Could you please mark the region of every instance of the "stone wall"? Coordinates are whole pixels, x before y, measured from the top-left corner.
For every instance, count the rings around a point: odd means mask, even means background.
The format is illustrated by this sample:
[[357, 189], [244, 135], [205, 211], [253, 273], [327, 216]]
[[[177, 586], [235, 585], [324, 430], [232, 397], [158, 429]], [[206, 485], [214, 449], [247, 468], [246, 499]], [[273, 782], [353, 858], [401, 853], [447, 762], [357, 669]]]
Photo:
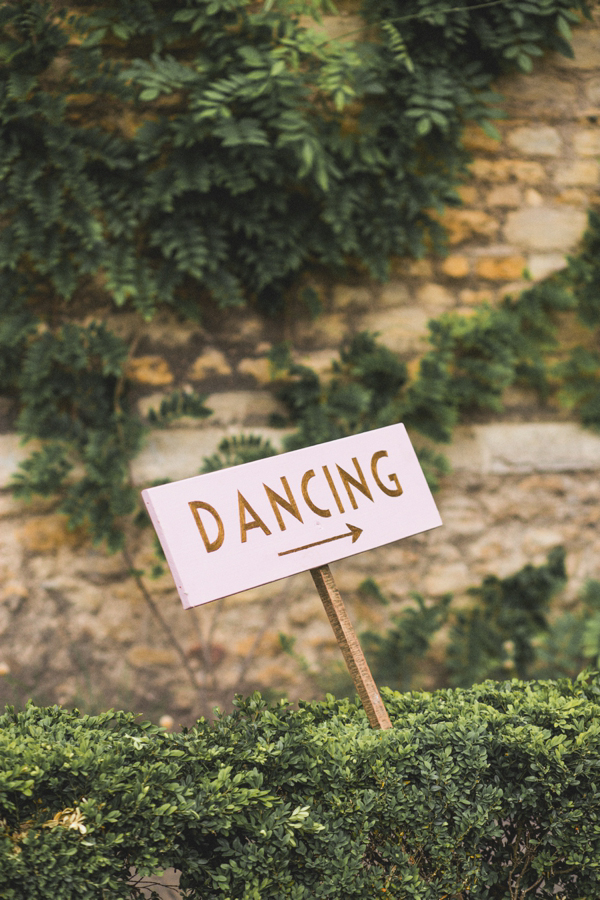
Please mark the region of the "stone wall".
[[[136, 318], [101, 310], [96, 314], [133, 343], [130, 370], [142, 416], [172, 388], [189, 386], [207, 394], [211, 417], [152, 433], [133, 470], [137, 484], [195, 474], [223, 436], [252, 431], [280, 442], [281, 434], [267, 425], [277, 406], [269, 390], [268, 350], [278, 341], [291, 340], [296, 358], [326, 374], [343, 338], [364, 328], [381, 333], [380, 339], [413, 366], [424, 348], [427, 320], [450, 308], [466, 313], [482, 300], [493, 302], [562, 267], [584, 231], [587, 207], [598, 198], [600, 143], [600, 28], [588, 23], [574, 35], [575, 61], [553, 56], [540, 61], [533, 75], [508, 77], [498, 84], [506, 99], [507, 118], [499, 124], [501, 143], [472, 128], [466, 138], [474, 157], [471, 177], [462, 189], [463, 206], [440, 217], [450, 233], [448, 258], [396, 262], [390, 281], [382, 286], [366, 280], [332, 284], [314, 282], [326, 312], [318, 319], [265, 322], [249, 312], [222, 313], [194, 327], [165, 315], [140, 328]], [[0, 701], [21, 702], [28, 697], [91, 709], [117, 705], [185, 722], [219, 704], [227, 707], [235, 690], [261, 689], [306, 696], [317, 688], [308, 670], [338, 660], [334, 637], [308, 574], [190, 611], [182, 611], [168, 572], [155, 580], [130, 577], [131, 566], [149, 571], [154, 563], [151, 533], [134, 538], [128, 556], [105, 556], [77, 532], [69, 532], [49, 501], [24, 506], [13, 499], [5, 485], [24, 452], [14, 434], [0, 434], [0, 679]], [[514, 392], [507, 396], [507, 413], [498, 421], [460, 429], [449, 451], [455, 472], [445, 479], [438, 499], [445, 527], [335, 564], [334, 573], [358, 629], [382, 627], [416, 590], [431, 598], [451, 590], [459, 603], [467, 601], [466, 589], [489, 573], [506, 575], [528, 562], [541, 563], [552, 546], [564, 544], [571, 583], [561, 603], [571, 603], [587, 578], [600, 578], [598, 522], [600, 439], [579, 429], [557, 410], [541, 411], [528, 398]], [[370, 606], [360, 599], [357, 587], [367, 577], [375, 578], [392, 602], [388, 607]], [[296, 637], [297, 659], [283, 652], [279, 632]]]

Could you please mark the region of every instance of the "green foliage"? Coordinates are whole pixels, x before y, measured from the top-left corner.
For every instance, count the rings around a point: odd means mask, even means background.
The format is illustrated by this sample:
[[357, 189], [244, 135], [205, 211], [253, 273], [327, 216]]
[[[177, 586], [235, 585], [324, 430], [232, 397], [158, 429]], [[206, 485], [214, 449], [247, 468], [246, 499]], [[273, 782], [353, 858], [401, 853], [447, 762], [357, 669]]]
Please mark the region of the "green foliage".
[[238, 702], [234, 714], [175, 735], [121, 712], [81, 717], [57, 707], [7, 711], [0, 719], [0, 746], [4, 765], [0, 785], [0, 872], [5, 900], [132, 897], [138, 876], [172, 866], [181, 871], [181, 891], [192, 900], [274, 900], [322, 897], [347, 900], [386, 895], [400, 899], [438, 900], [441, 896], [523, 900], [527, 896], [576, 898], [597, 896], [600, 813], [597, 771], [600, 762], [599, 687], [595, 676], [576, 681], [484, 684], [474, 688], [426, 694], [382, 693], [394, 727], [385, 733], [369, 728], [363, 710], [344, 700], [300, 705], [296, 711], [282, 702], [270, 707], [257, 694]]
[[[42, 0], [3, 3], [0, 24], [0, 390], [16, 400], [22, 435], [42, 442], [18, 475], [21, 493], [57, 491], [72, 525], [88, 522], [95, 538], [119, 546], [124, 518], [134, 506], [127, 468], [141, 441], [142, 428], [126, 407], [125, 345], [103, 327], [87, 324], [90, 310], [125, 306], [147, 319], [165, 303], [176, 307], [179, 315], [199, 319], [206, 308], [246, 303], [272, 314], [297, 302], [317, 313], [317, 297], [297, 288], [302, 274], [313, 267], [335, 274], [349, 267], [385, 278], [391, 255], [418, 255], [440, 242], [441, 230], [430, 211], [458, 201], [454, 191], [469, 161], [459, 139], [468, 120], [487, 126], [497, 113], [490, 78], [549, 49], [569, 54], [569, 26], [587, 6], [579, 0], [522, 0], [448, 8], [438, 0], [395, 5], [389, 0], [366, 0], [365, 15], [374, 25], [367, 39], [337, 43], [301, 24], [300, 14], [320, 12], [316, 2], [254, 5], [245, 0], [175, 0], [83, 0], [67, 9]], [[343, 349], [339, 370], [328, 389], [307, 371], [294, 373], [297, 384], [283, 390], [299, 433], [288, 446], [299, 446], [402, 419], [426, 436], [447, 441], [460, 414], [475, 407], [497, 409], [502, 388], [516, 375], [546, 387], [537, 334], [507, 304], [502, 311], [483, 310], [470, 322], [453, 317], [432, 326], [433, 349], [422, 362], [418, 378], [409, 384], [403, 364], [365, 335]], [[597, 423], [596, 375], [580, 354], [563, 375], [586, 423]], [[575, 269], [587, 323], [594, 324], [595, 237]], [[200, 399], [173, 396], [156, 418], [163, 424], [180, 414], [204, 414]], [[429, 450], [431, 480], [443, 463]], [[538, 328], [549, 308], [544, 298], [534, 325]]]
[[493, 576], [487, 576], [480, 587], [469, 591], [478, 601], [471, 610], [455, 612], [448, 655], [451, 684], [468, 685], [487, 677], [500, 677], [507, 661], [520, 679], [530, 677], [535, 657], [533, 642], [548, 626], [549, 601], [566, 584], [565, 551], [559, 547], [550, 552], [546, 564], [538, 567], [529, 564], [513, 575], [503, 579]]
[[[597, 666], [600, 656], [600, 582], [592, 581], [585, 586], [576, 602], [566, 609], [550, 604], [566, 585], [563, 548], [555, 548], [548, 556], [546, 563], [539, 566], [528, 565], [508, 577], [486, 576], [481, 585], [467, 591], [474, 600], [465, 607], [464, 599], [457, 603], [451, 594], [427, 600], [419, 594], [413, 596], [414, 603], [392, 617], [392, 625], [383, 632], [369, 631], [360, 636], [376, 681], [404, 690], [424, 685], [467, 687], [483, 679], [503, 680], [509, 672], [523, 679], [575, 677], [588, 665]], [[377, 583], [368, 585], [368, 601], [386, 602]]]
[[269, 441], [255, 435], [240, 435], [242, 436], [222, 439], [218, 447], [218, 452], [209, 457], [205, 457], [201, 471], [203, 473], [211, 472], [237, 465], [276, 455], [277, 453]]
[[[275, 389], [297, 431], [285, 440], [286, 449], [294, 449], [402, 421], [411, 429], [434, 441], [450, 442], [453, 428], [464, 416], [477, 411], [501, 411], [503, 391], [514, 382], [523, 382], [535, 387], [543, 400], [550, 391], [550, 371], [544, 357], [557, 345], [558, 314], [572, 308], [575, 300], [561, 284], [545, 283], [527, 290], [517, 299], [506, 298], [498, 308], [479, 306], [470, 317], [449, 313], [429, 323], [431, 349], [422, 357], [416, 376], [410, 381], [405, 365], [396, 354], [377, 342], [376, 335], [361, 332], [341, 347], [339, 360], [334, 361], [332, 378], [325, 382], [310, 368], [292, 363], [285, 355], [285, 347], [274, 350], [273, 363], [290, 376]], [[448, 469], [444, 458], [427, 447], [420, 449], [420, 458], [431, 484]]]
[[204, 398], [192, 391], [173, 391], [167, 397], [163, 398], [158, 409], [150, 408], [147, 417], [150, 424], [159, 427], [166, 427], [173, 421], [186, 416], [194, 418], [205, 418], [211, 414], [211, 410], [204, 405]]
[[[129, 484], [128, 464], [139, 448], [142, 432], [141, 424], [127, 412], [126, 401], [122, 394], [126, 345], [101, 325], [79, 326], [67, 323], [53, 331], [41, 328], [34, 339], [28, 340], [21, 371], [12, 372], [21, 397], [19, 429], [26, 438], [37, 438], [43, 442], [40, 450], [34, 451], [15, 477], [15, 492], [28, 498], [32, 493], [61, 496], [60, 510], [68, 515], [71, 526], [86, 524], [95, 540], [107, 540], [109, 547], [116, 549], [122, 542], [122, 519], [135, 509], [136, 493]], [[79, 478], [72, 477], [75, 465], [84, 468]]]

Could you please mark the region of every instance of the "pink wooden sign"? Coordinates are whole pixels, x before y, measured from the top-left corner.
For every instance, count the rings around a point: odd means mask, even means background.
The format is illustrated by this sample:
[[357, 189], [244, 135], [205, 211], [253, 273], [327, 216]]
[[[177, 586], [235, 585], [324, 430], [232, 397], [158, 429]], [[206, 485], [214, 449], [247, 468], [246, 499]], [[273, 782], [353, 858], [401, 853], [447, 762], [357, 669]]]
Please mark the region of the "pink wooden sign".
[[235, 467], [147, 489], [142, 494], [164, 550], [184, 607], [192, 607], [338, 560], [441, 525], [441, 519], [403, 424], [398, 424]]

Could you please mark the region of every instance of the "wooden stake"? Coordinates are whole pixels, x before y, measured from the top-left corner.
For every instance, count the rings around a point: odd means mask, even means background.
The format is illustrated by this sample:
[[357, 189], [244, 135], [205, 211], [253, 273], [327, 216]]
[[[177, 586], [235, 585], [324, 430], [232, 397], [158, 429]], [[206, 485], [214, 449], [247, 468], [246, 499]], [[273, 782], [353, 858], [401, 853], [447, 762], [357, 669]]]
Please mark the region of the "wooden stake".
[[316, 587], [339, 644], [347, 666], [366, 713], [371, 727], [385, 730], [393, 727], [353, 627], [348, 616], [344, 603], [338, 591], [328, 565], [324, 565], [310, 570]]

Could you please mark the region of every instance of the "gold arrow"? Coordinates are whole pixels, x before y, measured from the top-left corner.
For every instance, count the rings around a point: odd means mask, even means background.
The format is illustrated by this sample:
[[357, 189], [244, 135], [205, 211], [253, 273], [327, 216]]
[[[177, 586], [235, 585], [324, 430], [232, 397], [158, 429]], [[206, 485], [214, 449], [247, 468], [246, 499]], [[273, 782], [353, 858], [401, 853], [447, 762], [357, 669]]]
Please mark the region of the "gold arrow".
[[311, 543], [295, 548], [278, 553], [278, 556], [282, 556], [301, 551], [316, 546], [352, 536], [352, 544], [359, 538], [362, 533], [362, 529], [352, 525], [350, 523], [346, 523], [347, 528], [351, 529], [348, 532]]

